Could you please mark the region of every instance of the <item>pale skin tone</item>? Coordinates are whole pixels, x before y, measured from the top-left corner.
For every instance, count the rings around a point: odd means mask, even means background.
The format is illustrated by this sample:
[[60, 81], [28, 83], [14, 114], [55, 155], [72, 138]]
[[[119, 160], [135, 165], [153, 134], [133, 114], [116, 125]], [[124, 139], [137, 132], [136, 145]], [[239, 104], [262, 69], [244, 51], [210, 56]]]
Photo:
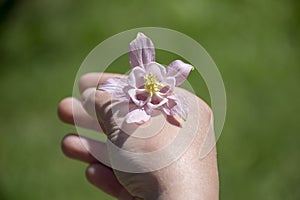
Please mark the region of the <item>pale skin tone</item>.
[[[204, 139], [207, 136], [212, 116], [210, 108], [200, 99], [196, 97], [199, 110], [191, 109], [189, 115], [193, 115], [193, 112], [200, 112], [201, 118], [197, 120], [201, 125], [197, 131], [197, 135], [191, 144], [181, 157], [169, 165], [161, 169], [151, 172], [134, 174], [121, 172], [113, 169], [103, 164], [94, 157], [86, 147], [95, 148], [102, 153], [103, 159], [108, 158], [106, 144], [73, 134], [69, 134], [65, 136], [62, 142], [62, 149], [65, 155], [71, 158], [85, 162], [89, 164], [86, 171], [87, 179], [94, 185], [104, 192], [120, 200], [141, 199], [147, 199], [151, 200], [156, 199], [163, 200], [170, 199], [175, 200], [188, 199], [192, 200], [200, 199], [217, 200], [219, 193], [219, 185], [216, 154], [214, 147], [205, 158], [199, 159], [199, 151]], [[111, 119], [109, 103], [112, 99], [110, 95], [102, 91], [96, 90], [97, 85], [102, 83], [110, 77], [121, 76], [117, 74], [108, 74], [90, 73], [81, 77], [79, 84], [79, 88], [81, 92], [84, 103], [71, 97], [63, 99], [59, 104], [58, 113], [61, 120], [67, 123], [74, 124], [74, 110], [76, 110], [77, 121], [76, 125], [95, 130], [100, 131], [99, 123], [110, 141], [118, 146], [134, 152], [151, 152], [159, 149], [173, 140], [179, 128], [174, 119], [172, 123], [166, 123], [159, 133], [155, 136], [142, 141], [133, 137], [119, 137], [124, 134], [118, 129]], [[97, 117], [92, 114], [88, 109], [92, 105], [96, 108]], [[188, 98], [195, 98], [194, 94], [181, 90]], [[131, 159], [130, 161], [140, 165], [144, 165], [138, 160]], [[195, 123], [191, 119], [184, 123]], [[139, 128], [139, 126], [134, 124], [135, 128]]]

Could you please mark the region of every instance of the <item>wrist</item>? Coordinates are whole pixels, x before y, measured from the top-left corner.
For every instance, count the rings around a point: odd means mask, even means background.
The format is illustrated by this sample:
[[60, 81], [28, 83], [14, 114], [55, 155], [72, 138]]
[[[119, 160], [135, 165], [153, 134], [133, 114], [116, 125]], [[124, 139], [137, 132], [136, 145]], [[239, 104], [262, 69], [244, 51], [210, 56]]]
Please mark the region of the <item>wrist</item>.
[[201, 199], [202, 200], [219, 200], [219, 189], [218, 172], [217, 168], [215, 152], [213, 150], [208, 156], [201, 160], [198, 158], [190, 158], [190, 165], [183, 164], [183, 165], [179, 162], [166, 168], [159, 181], [161, 190], [158, 200], [180, 200], [184, 199], [195, 200]]
[[195, 200], [218, 200], [219, 198], [219, 188], [217, 184], [213, 183], [205, 183], [201, 182], [203, 183], [191, 184], [193, 183], [183, 184], [178, 184], [177, 186], [173, 186], [171, 189], [162, 191], [158, 197], [157, 200], [180, 200], [184, 199]]

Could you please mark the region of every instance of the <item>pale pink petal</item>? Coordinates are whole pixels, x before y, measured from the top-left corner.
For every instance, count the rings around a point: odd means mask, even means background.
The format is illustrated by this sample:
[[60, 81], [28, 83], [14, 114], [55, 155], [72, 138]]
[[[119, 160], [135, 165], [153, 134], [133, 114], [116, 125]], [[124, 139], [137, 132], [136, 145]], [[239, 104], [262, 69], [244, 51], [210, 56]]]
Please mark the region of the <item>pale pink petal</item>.
[[176, 104], [177, 104], [173, 109], [174, 113], [176, 113], [182, 118], [185, 120], [186, 120], [188, 115], [189, 109], [189, 107], [186, 99], [184, 95], [179, 94], [174, 96], [176, 96]]
[[168, 102], [165, 104], [164, 104], [162, 108], [163, 112], [167, 115], [173, 115], [173, 107], [177, 105], [175, 101], [176, 99], [176, 97], [172, 95], [173, 96], [168, 96], [167, 99], [168, 97]]
[[139, 88], [143, 86], [144, 84], [144, 77], [146, 76], [146, 72], [145, 72], [144, 68], [139, 67], [135, 67], [135, 69], [134, 67], [128, 76], [128, 84], [133, 87], [135, 88]]
[[150, 119], [150, 115], [148, 115], [144, 109], [135, 109], [133, 110], [126, 115], [125, 118], [127, 123], [135, 123], [142, 124], [146, 122]]
[[176, 86], [177, 86], [183, 83], [186, 79], [190, 72], [193, 68], [193, 66], [189, 64], [187, 64], [179, 60], [176, 60], [169, 64], [169, 66], [167, 68], [167, 76], [174, 77], [176, 80]]
[[141, 90], [135, 89], [130, 89], [129, 88], [128, 93], [130, 97], [130, 98], [134, 104], [140, 107], [144, 106], [149, 100], [148, 94], [142, 89]]
[[168, 99], [166, 98], [162, 98], [164, 99], [160, 100], [160, 102], [153, 104], [155, 103], [149, 102], [148, 101], [147, 106], [152, 110], [159, 108], [164, 105], [164, 104], [168, 102]]
[[165, 79], [166, 75], [167, 71], [166, 73], [166, 68], [162, 65], [158, 63], [154, 62], [150, 63], [146, 65], [145, 64], [145, 69], [146, 73], [151, 73], [156, 77], [158, 81], [163, 81]]
[[164, 95], [169, 94], [173, 92], [175, 87], [176, 81], [174, 77], [168, 77], [161, 83], [165, 86], [160, 90], [160, 93]]
[[136, 39], [135, 39], [131, 42], [129, 46], [129, 50], [130, 64], [132, 68], [133, 68], [137, 66], [143, 66], [151, 62], [155, 61], [155, 49], [153, 44], [151, 40], [146, 36], [142, 33], [138, 33]]
[[168, 103], [164, 105], [162, 110], [166, 113], [165, 114], [172, 116], [178, 116], [185, 120], [186, 120], [189, 111], [187, 101], [184, 95], [179, 94], [179, 95], [172, 96], [170, 99], [168, 96]]
[[107, 80], [101, 85], [97, 88], [100, 90], [104, 91], [108, 93], [113, 97], [122, 101], [129, 101], [130, 99], [128, 93], [129, 85], [128, 87], [127, 79], [125, 78], [119, 78], [115, 77]]

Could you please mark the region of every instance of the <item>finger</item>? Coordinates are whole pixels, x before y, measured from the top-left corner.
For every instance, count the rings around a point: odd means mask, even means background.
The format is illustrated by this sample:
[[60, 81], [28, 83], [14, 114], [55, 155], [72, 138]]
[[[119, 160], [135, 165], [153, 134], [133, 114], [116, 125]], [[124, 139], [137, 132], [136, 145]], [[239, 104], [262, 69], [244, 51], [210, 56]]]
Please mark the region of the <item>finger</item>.
[[112, 106], [113, 106], [119, 102], [111, 97], [108, 93], [90, 88], [88, 88], [88, 89], [84, 91], [82, 95], [83, 97], [83, 105], [86, 110], [91, 116], [96, 117], [99, 121], [103, 123], [105, 131], [105, 133], [110, 133], [111, 131], [110, 129], [114, 127], [113, 125], [115, 125], [115, 121], [113, 119]]
[[82, 103], [77, 99], [69, 97], [64, 99], [59, 103], [58, 110], [58, 115], [63, 122], [76, 125], [81, 127], [86, 128], [100, 132], [103, 132], [103, 129], [100, 127], [102, 126], [97, 119], [91, 117], [86, 111], [82, 105]]
[[86, 176], [90, 183], [91, 183], [103, 191], [110, 195], [122, 200], [132, 200], [133, 198], [124, 187], [120, 184], [115, 175], [111, 169], [101, 164], [92, 164], [87, 168], [86, 172]]
[[67, 157], [85, 162], [90, 163], [96, 163], [100, 162], [106, 165], [110, 166], [107, 150], [106, 144], [102, 142], [97, 141], [81, 136], [79, 136], [74, 134], [70, 134], [66, 136], [65, 136], [63, 140], [62, 141], [62, 150]]
[[112, 73], [101, 73], [91, 72], [93, 73], [88, 73], [81, 76], [78, 83], [79, 85], [79, 89], [81, 93], [88, 88], [95, 88], [100, 84], [101, 84], [105, 81], [110, 78], [117, 77], [124, 77], [124, 75]]

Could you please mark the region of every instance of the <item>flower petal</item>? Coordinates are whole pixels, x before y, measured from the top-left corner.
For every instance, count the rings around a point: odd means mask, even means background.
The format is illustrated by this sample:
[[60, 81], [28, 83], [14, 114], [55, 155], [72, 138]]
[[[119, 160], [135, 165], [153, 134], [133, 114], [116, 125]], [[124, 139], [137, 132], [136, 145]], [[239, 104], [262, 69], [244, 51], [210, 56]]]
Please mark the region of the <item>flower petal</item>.
[[186, 120], [189, 111], [187, 101], [184, 95], [179, 94], [177, 95], [168, 97], [168, 103], [163, 105], [163, 111], [168, 115], [172, 116], [176, 116], [176, 115], [180, 117], [185, 120]]
[[120, 100], [125, 101], [129, 101], [130, 97], [129, 99], [128, 91], [129, 87], [127, 82], [127, 78], [121, 78], [113, 77], [115, 78], [110, 78], [107, 80], [101, 85], [97, 88], [108, 93], [113, 97]]
[[126, 122], [129, 123], [135, 123], [142, 124], [146, 122], [150, 119], [150, 115], [148, 115], [144, 109], [140, 109], [139, 108], [135, 109], [128, 113], [125, 117]]
[[140, 107], [144, 106], [150, 99], [147, 93], [148, 92], [146, 92], [141, 89], [142, 90], [134, 89], [129, 89], [128, 92], [129, 95], [134, 104]]
[[160, 92], [162, 95], [166, 95], [173, 92], [175, 87], [176, 81], [174, 77], [168, 77], [161, 83], [165, 86], [160, 90]]
[[135, 39], [131, 42], [129, 46], [129, 50], [130, 64], [132, 68], [133, 68], [137, 66], [143, 66], [151, 62], [155, 61], [155, 49], [153, 44], [151, 40], [142, 33], [138, 33], [136, 39]]
[[179, 94], [174, 96], [176, 96], [176, 104], [177, 104], [173, 109], [174, 113], [176, 113], [182, 118], [185, 120], [186, 120], [188, 115], [189, 109], [189, 107], [186, 99], [184, 95]]
[[185, 63], [180, 60], [176, 60], [169, 64], [169, 66], [167, 68], [167, 76], [170, 76], [175, 78], [176, 80], [176, 86], [177, 86], [183, 83], [186, 79], [190, 72], [193, 68], [193, 66]]
[[163, 105], [168, 102], [168, 99], [166, 98], [162, 98], [164, 99], [160, 100], [160, 102], [156, 104], [152, 103], [153, 102], [149, 102], [148, 101], [147, 106], [152, 110], [159, 108]]
[[140, 67], [135, 67], [135, 69], [134, 67], [128, 76], [128, 84], [133, 87], [135, 88], [139, 88], [143, 86], [144, 84], [144, 77], [146, 76], [146, 72], [145, 72], [144, 68]]
[[162, 65], [158, 63], [154, 62], [152, 62], [145, 65], [145, 69], [146, 73], [151, 73], [156, 77], [159, 82], [163, 81], [165, 78], [167, 73], [166, 68]]

